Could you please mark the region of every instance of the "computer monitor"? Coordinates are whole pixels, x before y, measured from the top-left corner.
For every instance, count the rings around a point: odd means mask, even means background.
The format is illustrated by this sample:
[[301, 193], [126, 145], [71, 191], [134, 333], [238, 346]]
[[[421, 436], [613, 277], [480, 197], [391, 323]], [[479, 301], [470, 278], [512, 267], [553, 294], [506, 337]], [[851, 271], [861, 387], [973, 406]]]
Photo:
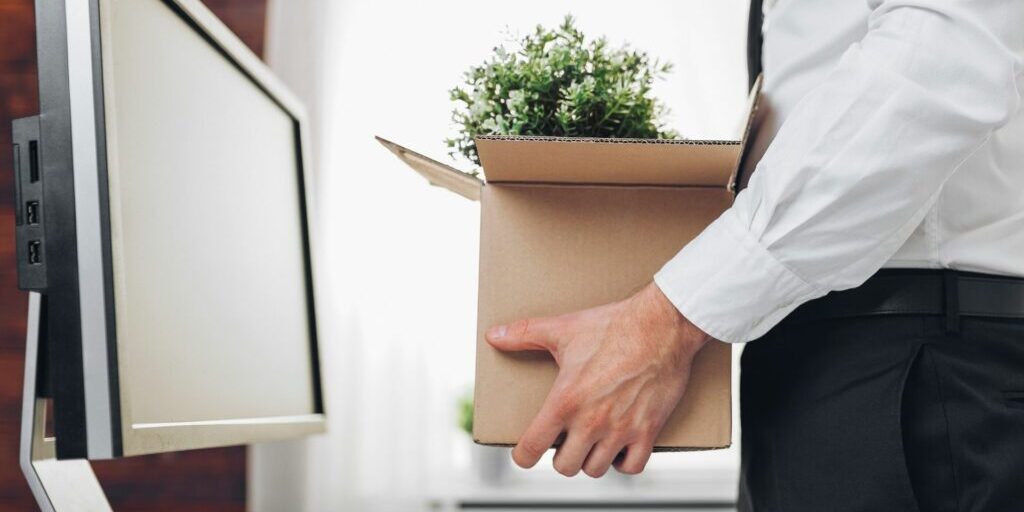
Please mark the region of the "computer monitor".
[[37, 18], [41, 116], [16, 122], [19, 275], [22, 288], [40, 293], [40, 389], [53, 398], [57, 458], [97, 459], [246, 443], [312, 434], [324, 430], [311, 243], [308, 135], [304, 108], [271, 73], [199, 0], [37, 0]]

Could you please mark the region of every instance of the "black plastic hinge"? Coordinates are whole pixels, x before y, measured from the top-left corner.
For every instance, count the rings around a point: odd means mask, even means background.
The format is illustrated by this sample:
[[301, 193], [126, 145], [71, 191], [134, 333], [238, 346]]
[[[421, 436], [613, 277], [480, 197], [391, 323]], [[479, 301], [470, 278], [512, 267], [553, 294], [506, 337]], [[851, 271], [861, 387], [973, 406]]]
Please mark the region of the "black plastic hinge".
[[47, 287], [47, 272], [46, 241], [44, 225], [45, 207], [43, 196], [43, 159], [39, 116], [15, 119], [12, 124], [14, 157], [14, 165], [16, 241], [16, 250], [18, 273], [18, 285], [21, 290], [43, 292]]

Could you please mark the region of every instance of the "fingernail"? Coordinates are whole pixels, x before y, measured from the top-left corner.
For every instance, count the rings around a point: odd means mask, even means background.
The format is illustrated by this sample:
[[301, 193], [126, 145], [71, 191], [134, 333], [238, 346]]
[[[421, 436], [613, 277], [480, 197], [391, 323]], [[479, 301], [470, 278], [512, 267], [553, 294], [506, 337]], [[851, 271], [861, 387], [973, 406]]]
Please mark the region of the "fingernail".
[[500, 326], [495, 326], [490, 329], [487, 334], [488, 338], [495, 340], [502, 338], [506, 335], [507, 329], [506, 325], [498, 325]]

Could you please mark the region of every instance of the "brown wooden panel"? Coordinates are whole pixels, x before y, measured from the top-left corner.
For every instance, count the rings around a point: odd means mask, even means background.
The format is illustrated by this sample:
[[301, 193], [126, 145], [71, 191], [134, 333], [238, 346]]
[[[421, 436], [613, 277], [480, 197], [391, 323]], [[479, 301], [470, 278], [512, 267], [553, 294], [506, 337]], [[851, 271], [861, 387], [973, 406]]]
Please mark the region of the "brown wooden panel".
[[266, 0], [203, 0], [205, 4], [253, 50], [258, 55], [263, 55], [266, 21]]
[[12, 118], [35, 114], [38, 109], [34, 36], [34, 17], [31, 0], [0, 0], [0, 510], [33, 510], [34, 504], [19, 468], [18, 459], [20, 420], [20, 396], [22, 385], [26, 308], [26, 296], [16, 289], [16, 274], [13, 239], [14, 235], [11, 131], [10, 122]]
[[[0, 0], [0, 511], [35, 510], [35, 505], [18, 465], [18, 448], [27, 296], [17, 290], [13, 240], [14, 235], [11, 130], [11, 119], [37, 114], [38, 110], [33, 0]], [[116, 511], [147, 511], [216, 512], [245, 510], [245, 481], [246, 457], [244, 448], [238, 447], [141, 457], [96, 463], [96, 471]], [[206, 0], [207, 5], [258, 54], [263, 54], [266, 0]]]

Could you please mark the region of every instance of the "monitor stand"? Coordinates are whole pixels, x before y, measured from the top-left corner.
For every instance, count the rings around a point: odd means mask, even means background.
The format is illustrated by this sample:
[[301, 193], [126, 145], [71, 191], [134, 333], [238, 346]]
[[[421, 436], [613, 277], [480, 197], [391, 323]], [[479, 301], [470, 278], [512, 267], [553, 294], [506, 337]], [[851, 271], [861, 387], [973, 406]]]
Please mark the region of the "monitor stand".
[[55, 438], [45, 436], [46, 400], [38, 388], [38, 376], [44, 361], [40, 361], [40, 344], [47, 342], [40, 337], [44, 303], [40, 294], [30, 291], [25, 360], [20, 455], [20, 463], [31, 490], [42, 512], [82, 511], [112, 512], [111, 508], [88, 460], [57, 460], [55, 454]]

